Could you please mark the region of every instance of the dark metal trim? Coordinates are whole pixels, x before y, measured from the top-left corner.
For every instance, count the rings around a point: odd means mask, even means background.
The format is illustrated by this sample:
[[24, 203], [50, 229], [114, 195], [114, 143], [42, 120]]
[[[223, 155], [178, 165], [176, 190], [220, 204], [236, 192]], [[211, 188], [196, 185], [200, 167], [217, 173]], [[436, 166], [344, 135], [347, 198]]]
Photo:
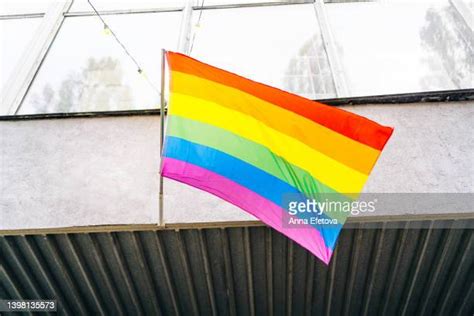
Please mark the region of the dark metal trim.
[[393, 104], [414, 103], [437, 102], [450, 102], [474, 100], [474, 89], [460, 89], [458, 90], [450, 90], [434, 91], [410, 93], [392, 94], [385, 95], [363, 96], [358, 97], [336, 98], [317, 100], [315, 100], [332, 106], [351, 105], [378, 104]]
[[0, 116], [0, 121], [11, 121], [28, 120], [51, 119], [85, 118], [111, 117], [120, 116], [139, 116], [156, 115], [160, 115], [160, 109], [149, 109], [145, 110], [135, 110], [113, 111], [82, 112], [60, 113], [44, 113], [40, 114], [10, 115]]
[[[332, 106], [356, 105], [377, 104], [396, 104], [415, 103], [438, 102], [447, 102], [470, 101], [474, 100], [474, 89], [463, 89], [457, 90], [434, 91], [414, 93], [395, 94], [357, 97], [337, 98], [314, 100]], [[8, 115], [0, 116], [0, 121], [10, 121], [26, 120], [49, 119], [84, 118], [106, 117], [121, 116], [135, 116], [160, 115], [160, 109], [145, 109], [143, 110], [109, 111], [93, 112], [56, 113], [16, 115]]]

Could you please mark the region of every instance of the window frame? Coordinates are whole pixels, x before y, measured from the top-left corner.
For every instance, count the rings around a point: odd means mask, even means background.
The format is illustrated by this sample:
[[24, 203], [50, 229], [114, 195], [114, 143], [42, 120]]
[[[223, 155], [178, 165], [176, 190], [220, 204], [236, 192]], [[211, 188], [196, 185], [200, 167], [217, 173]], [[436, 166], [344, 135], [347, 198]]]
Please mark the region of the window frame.
[[[387, 103], [406, 99], [405, 95], [416, 96], [422, 96], [420, 100], [432, 96], [435, 100], [442, 99], [452, 100], [461, 97], [472, 101], [473, 89], [442, 91], [431, 91], [414, 93], [386, 95], [383, 99], [379, 96], [355, 97], [350, 97], [345, 73], [342, 67], [341, 61], [336, 49], [334, 37], [327, 17], [324, 0], [276, 1], [225, 4], [199, 5], [199, 1], [193, 0], [185, 0], [184, 6], [122, 10], [99, 10], [100, 15], [140, 14], [166, 12], [182, 12], [181, 23], [178, 42], [178, 51], [185, 54], [189, 54], [192, 37], [192, 23], [194, 14], [199, 14], [199, 10], [206, 10], [249, 7], [278, 6], [313, 3], [315, 12], [329, 64], [331, 73], [336, 89], [336, 98], [323, 101], [341, 100], [335, 103], [349, 104], [361, 102], [365, 100], [392, 100]], [[27, 47], [28, 54], [23, 54], [17, 64], [13, 75], [8, 78], [0, 100], [0, 116], [9, 115], [18, 115], [23, 101], [47, 54], [63, 24], [65, 17], [90, 16], [96, 15], [94, 11], [69, 12], [74, 0], [62, 0], [53, 2], [45, 13], [12, 14], [0, 15], [0, 19], [36, 18], [42, 17], [41, 25], [38, 29], [36, 34]], [[458, 1], [455, 8], [460, 9]], [[131, 110], [122, 112], [135, 112]], [[148, 110], [137, 110], [143, 112]]]

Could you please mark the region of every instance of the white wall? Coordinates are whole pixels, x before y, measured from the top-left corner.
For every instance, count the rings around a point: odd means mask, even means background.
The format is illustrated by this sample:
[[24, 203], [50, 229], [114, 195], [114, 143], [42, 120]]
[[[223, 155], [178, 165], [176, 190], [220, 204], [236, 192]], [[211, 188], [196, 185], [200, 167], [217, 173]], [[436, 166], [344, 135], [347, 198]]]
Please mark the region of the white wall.
[[[158, 211], [159, 116], [131, 116], [125, 117], [86, 118], [13, 121], [0, 121], [0, 229], [16, 229], [118, 224], [156, 223]], [[417, 193], [474, 192], [474, 104], [463, 102], [435, 104], [368, 105], [344, 107], [348, 110], [364, 115], [381, 123], [395, 127], [395, 131], [366, 185], [365, 192], [408, 192]], [[254, 220], [250, 215], [208, 194], [172, 181], [165, 181], [165, 219], [168, 223], [240, 220]]]

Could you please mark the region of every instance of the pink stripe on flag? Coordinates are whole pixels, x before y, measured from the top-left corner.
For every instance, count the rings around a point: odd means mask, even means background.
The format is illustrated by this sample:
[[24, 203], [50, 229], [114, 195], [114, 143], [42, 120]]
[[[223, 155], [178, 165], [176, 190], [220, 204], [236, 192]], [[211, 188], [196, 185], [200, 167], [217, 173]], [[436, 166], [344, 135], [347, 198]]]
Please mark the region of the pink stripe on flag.
[[162, 174], [164, 176], [192, 186], [213, 194], [237, 206], [258, 218], [260, 220], [296, 242], [308, 250], [328, 265], [333, 251], [325, 246], [324, 240], [320, 232], [310, 225], [304, 225], [308, 228], [287, 228], [283, 227], [283, 217], [288, 218], [289, 214], [279, 206], [248, 189], [220, 175], [195, 165], [171, 158], [163, 157]]

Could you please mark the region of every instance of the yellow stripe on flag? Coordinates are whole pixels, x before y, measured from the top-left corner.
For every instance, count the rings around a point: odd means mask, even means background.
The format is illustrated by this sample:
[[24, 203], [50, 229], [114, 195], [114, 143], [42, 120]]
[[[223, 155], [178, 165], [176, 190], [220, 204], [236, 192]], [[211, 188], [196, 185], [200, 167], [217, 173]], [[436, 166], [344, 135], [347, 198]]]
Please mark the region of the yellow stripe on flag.
[[353, 193], [361, 191], [368, 176], [345, 165], [319, 152], [297, 140], [271, 128], [251, 117], [209, 101], [177, 93], [171, 93], [170, 98], [170, 114], [184, 117], [219, 127], [262, 145], [266, 147], [289, 162], [307, 171], [314, 177], [333, 189], [338, 192], [345, 193]]
[[253, 117], [268, 126], [278, 131], [304, 143], [310, 147], [352, 168], [365, 174], [369, 174], [380, 154], [378, 150], [354, 140], [295, 113], [258, 98], [245, 92], [219, 83], [181, 72], [173, 71], [171, 77], [171, 90], [176, 93], [183, 94], [209, 101]]

